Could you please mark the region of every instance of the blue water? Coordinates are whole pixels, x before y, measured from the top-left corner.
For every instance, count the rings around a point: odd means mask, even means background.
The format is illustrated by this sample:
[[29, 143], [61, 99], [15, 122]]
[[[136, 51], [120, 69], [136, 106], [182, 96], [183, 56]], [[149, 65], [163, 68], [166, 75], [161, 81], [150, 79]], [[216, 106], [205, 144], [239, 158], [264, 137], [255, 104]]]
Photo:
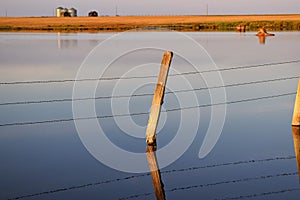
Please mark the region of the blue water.
[[[300, 32], [277, 32], [275, 37], [268, 37], [265, 44], [260, 44], [254, 33], [189, 33], [183, 36], [179, 34], [174, 37], [165, 32], [132, 32], [119, 36], [109, 33], [90, 34], [86, 33], [75, 34], [37, 33], [0, 33], [0, 159], [0, 199], [7, 199], [21, 197], [25, 199], [114, 199], [131, 197], [129, 199], [155, 199], [150, 173], [130, 173], [118, 170], [124, 166], [134, 167], [143, 163], [137, 163], [124, 157], [117, 163], [117, 167], [113, 168], [96, 159], [84, 145], [75, 125], [72, 102], [72, 97], [76, 75], [81, 67], [92, 66], [90, 73], [83, 73], [82, 77], [99, 78], [97, 73], [103, 69], [102, 77], [126, 77], [149, 76], [151, 77], [115, 80], [83, 81], [78, 83], [82, 88], [83, 97], [89, 97], [89, 88], [95, 86], [94, 97], [127, 96], [113, 99], [106, 98], [82, 101], [92, 103], [100, 125], [110, 142], [129, 152], [145, 154], [145, 133], [154, 89], [163, 51], [167, 49], [175, 52], [168, 78], [167, 87], [158, 130], [157, 145], [160, 150], [173, 141], [182, 121], [187, 125], [183, 131], [186, 138], [195, 137], [184, 153], [172, 163], [160, 169], [167, 199], [224, 199], [232, 197], [259, 199], [298, 199], [300, 192], [291, 126], [291, 120], [300, 69], [299, 44]], [[205, 157], [200, 159], [198, 155], [208, 129], [211, 118], [217, 120], [212, 114], [212, 101], [207, 85], [218, 86], [210, 72], [174, 76], [178, 73], [196, 72], [189, 60], [197, 60], [197, 71], [208, 71], [216, 68], [221, 70], [220, 74], [226, 87], [218, 87], [209, 91], [226, 90], [226, 115], [223, 128], [217, 143]], [[118, 51], [126, 47], [134, 48], [135, 44], [146, 45], [143, 49], [132, 49], [125, 54], [118, 55]], [[183, 38], [189, 38], [201, 46], [200, 50], [195, 52]], [[98, 146], [102, 153], [114, 160], [116, 154]], [[167, 157], [157, 152], [158, 164], [163, 165]], [[137, 115], [128, 116], [104, 117], [114, 115], [125, 114], [126, 110]], [[184, 80], [196, 91], [184, 92], [177, 92], [189, 89]], [[86, 126], [87, 135], [95, 131], [91, 126]], [[59, 102], [30, 102], [28, 101], [64, 100]], [[106, 67], [106, 58], [116, 58]], [[181, 55], [179, 49], [185, 50], [188, 58]], [[32, 83], [31, 81], [47, 81], [48, 79], [55, 82]], [[83, 117], [92, 116], [83, 109]], [[190, 107], [196, 107], [195, 109], [175, 110]], [[159, 45], [167, 48], [163, 49], [153, 48]], [[198, 126], [195, 133], [193, 127], [194, 123]], [[200, 116], [200, 121], [196, 120], [197, 112]]]

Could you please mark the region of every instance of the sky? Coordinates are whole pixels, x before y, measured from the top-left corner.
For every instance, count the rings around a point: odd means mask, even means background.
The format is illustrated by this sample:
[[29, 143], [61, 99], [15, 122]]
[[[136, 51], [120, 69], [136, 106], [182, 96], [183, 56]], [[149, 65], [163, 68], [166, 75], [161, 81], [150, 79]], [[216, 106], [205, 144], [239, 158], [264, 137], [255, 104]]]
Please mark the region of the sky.
[[89, 11], [94, 10], [98, 11], [100, 15], [116, 15], [116, 9], [119, 15], [206, 15], [207, 9], [208, 6], [208, 14], [214, 15], [241, 14], [291, 14], [300, 13], [300, 0], [0, 0], [0, 16], [53, 16], [56, 7], [60, 6], [68, 8], [75, 7], [78, 11], [78, 16], [86, 16]]

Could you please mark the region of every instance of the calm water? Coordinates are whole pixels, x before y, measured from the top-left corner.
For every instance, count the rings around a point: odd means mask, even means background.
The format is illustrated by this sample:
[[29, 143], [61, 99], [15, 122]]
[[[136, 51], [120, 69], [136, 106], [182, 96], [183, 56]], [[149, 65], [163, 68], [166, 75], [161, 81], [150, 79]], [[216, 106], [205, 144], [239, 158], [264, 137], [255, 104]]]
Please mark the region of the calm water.
[[[178, 159], [168, 165], [163, 162], [168, 158], [162, 153], [157, 152], [157, 158], [165, 191], [166, 199], [222, 199], [238, 197], [242, 199], [299, 199], [300, 190], [291, 124], [293, 107], [300, 69], [300, 32], [277, 32], [275, 37], [265, 38], [265, 44], [261, 44], [255, 33], [189, 33], [185, 35], [162, 32], [133, 32], [116, 36], [111, 33], [104, 34], [0, 33], [0, 159], [0, 199], [22, 198], [27, 199], [155, 199], [150, 173], [133, 173], [137, 166], [146, 164], [145, 133], [154, 89], [162, 55], [165, 49], [175, 51], [171, 67], [157, 137], [157, 148], [161, 149], [171, 143], [184, 121], [184, 138], [191, 138], [191, 143]], [[72, 104], [72, 93], [80, 87], [79, 97], [88, 99], [76, 101], [85, 106], [88, 101], [95, 111], [99, 123], [108, 140], [115, 145], [127, 151], [142, 154], [145, 163], [136, 163], [126, 157], [117, 158], [113, 152], [103, 146], [94, 147], [109, 159], [114, 160], [115, 169], [96, 159], [84, 145], [82, 141], [84, 133], [79, 133], [72, 119], [78, 117], [73, 115], [74, 107], [81, 104]], [[214, 116], [212, 104], [224, 103], [223, 98], [212, 99], [209, 92], [226, 92], [226, 115], [220, 138], [210, 152], [203, 158], [198, 158], [199, 150], [210, 127], [210, 119], [219, 122], [218, 112]], [[96, 132], [86, 119], [86, 135]], [[79, 117], [89, 117], [92, 115], [84, 107], [80, 107], [82, 113]], [[224, 88], [216, 78], [214, 69], [219, 69]], [[100, 74], [106, 80], [96, 81], [82, 79], [98, 79]], [[77, 78], [83, 80], [75, 83], [74, 80], [79, 71]], [[117, 116], [128, 113], [135, 114], [131, 116]], [[184, 76], [174, 75], [186, 72]], [[204, 73], [192, 73], [196, 70]], [[126, 77], [121, 80], [114, 77]], [[112, 100], [109, 96], [118, 96]], [[193, 109], [177, 109], [190, 107]], [[190, 45], [191, 40], [196, 46]], [[94, 102], [93, 97], [99, 97]], [[196, 131], [192, 128], [196, 124]], [[120, 170], [127, 166], [127, 170]], [[94, 87], [92, 93], [88, 92]]]

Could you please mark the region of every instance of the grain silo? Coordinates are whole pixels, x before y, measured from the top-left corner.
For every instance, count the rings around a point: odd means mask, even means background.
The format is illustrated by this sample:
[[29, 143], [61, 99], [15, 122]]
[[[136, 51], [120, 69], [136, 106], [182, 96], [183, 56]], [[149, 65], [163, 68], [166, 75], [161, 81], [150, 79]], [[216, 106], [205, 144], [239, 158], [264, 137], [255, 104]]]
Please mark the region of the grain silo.
[[62, 17], [66, 17], [70, 16], [68, 12], [68, 9], [67, 8], [63, 8], [62, 10], [61, 8], [61, 12], [60, 16]]
[[61, 15], [63, 8], [61, 7], [57, 7], [56, 10], [56, 15], [57, 17], [61, 17], [63, 15]]
[[77, 15], [77, 10], [74, 8], [72, 8], [68, 10], [68, 14], [69, 13], [71, 17], [76, 17]]

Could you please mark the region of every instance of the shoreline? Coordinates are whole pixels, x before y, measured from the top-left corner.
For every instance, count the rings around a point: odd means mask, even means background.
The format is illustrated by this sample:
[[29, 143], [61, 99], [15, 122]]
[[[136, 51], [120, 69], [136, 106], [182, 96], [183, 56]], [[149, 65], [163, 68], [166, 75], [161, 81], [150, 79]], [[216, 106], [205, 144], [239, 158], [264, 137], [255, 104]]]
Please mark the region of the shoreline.
[[120, 32], [137, 29], [143, 31], [169, 30], [187, 32], [196, 31], [236, 31], [238, 26], [244, 27], [244, 31], [257, 31], [260, 27], [265, 26], [268, 31], [300, 31], [300, 14], [280, 14], [276, 15], [219, 15], [197, 16], [114, 16], [86, 17], [5, 17], [0, 17], [0, 32], [38, 31], [41, 32]]

